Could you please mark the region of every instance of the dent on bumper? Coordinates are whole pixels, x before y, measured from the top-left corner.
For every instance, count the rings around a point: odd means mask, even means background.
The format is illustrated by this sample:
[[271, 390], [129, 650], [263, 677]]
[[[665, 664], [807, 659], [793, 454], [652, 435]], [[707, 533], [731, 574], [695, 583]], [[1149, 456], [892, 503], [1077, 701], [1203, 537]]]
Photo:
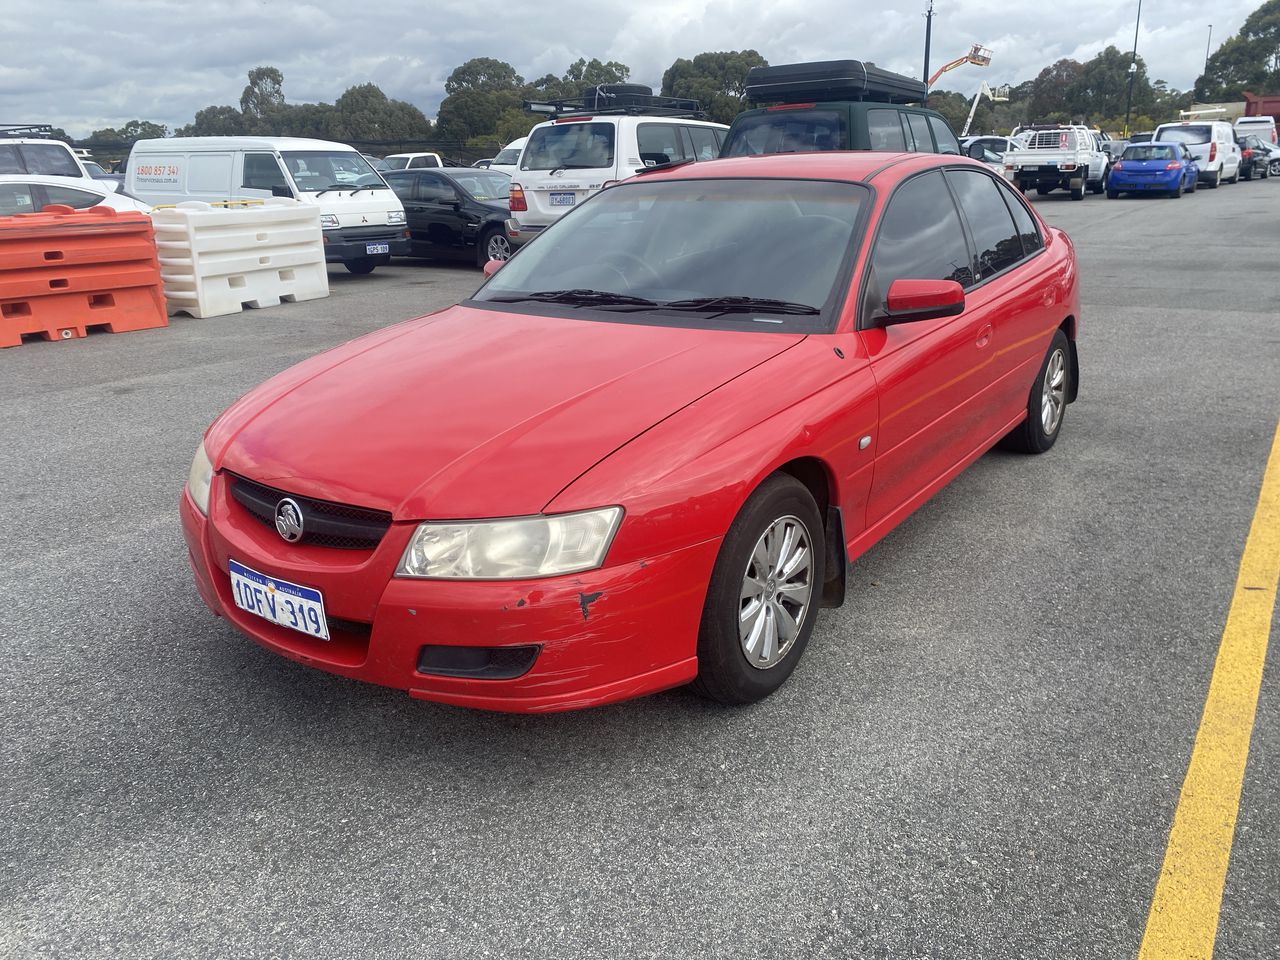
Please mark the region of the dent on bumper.
[[[181, 507], [182, 523], [197, 588], [210, 609], [264, 647], [303, 664], [343, 676], [404, 690], [415, 698], [475, 708], [520, 712], [545, 712], [599, 705], [677, 686], [693, 679], [697, 672], [696, 641], [706, 590], [720, 541], [710, 541], [635, 563], [546, 580], [477, 582], [392, 579], [385, 587], [367, 637], [330, 628], [334, 640], [326, 642], [278, 626], [235, 608], [226, 573], [216, 566], [208, 539], [208, 522], [184, 492]], [[428, 675], [416, 671], [422, 645], [496, 646], [541, 643], [542, 650], [527, 674], [511, 680], [486, 680]], [[247, 556], [241, 561], [270, 575], [270, 558]]]

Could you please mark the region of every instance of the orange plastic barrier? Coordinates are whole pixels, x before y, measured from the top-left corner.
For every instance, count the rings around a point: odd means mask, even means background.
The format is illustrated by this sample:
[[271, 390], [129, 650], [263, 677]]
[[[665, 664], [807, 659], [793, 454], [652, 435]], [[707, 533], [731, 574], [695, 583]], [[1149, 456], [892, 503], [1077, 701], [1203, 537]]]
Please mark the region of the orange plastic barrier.
[[38, 335], [50, 340], [86, 336], [89, 329], [105, 329], [113, 333], [162, 327], [168, 324], [152, 223], [147, 215], [96, 207], [81, 211], [54, 204], [40, 213], [0, 217], [0, 348], [20, 345], [23, 335]]

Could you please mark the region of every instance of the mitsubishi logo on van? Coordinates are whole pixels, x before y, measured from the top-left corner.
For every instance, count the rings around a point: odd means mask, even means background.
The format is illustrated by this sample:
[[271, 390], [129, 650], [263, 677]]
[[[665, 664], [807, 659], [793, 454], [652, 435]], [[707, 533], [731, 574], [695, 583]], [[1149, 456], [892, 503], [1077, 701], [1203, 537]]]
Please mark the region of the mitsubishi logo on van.
[[362, 223], [367, 223], [369, 222], [367, 217], [362, 215]]

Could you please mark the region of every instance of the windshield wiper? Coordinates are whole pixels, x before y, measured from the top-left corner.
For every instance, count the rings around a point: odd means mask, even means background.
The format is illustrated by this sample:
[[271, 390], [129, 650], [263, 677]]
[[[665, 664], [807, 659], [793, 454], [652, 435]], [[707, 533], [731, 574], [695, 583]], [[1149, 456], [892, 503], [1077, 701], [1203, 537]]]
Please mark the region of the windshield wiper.
[[357, 186], [352, 192], [353, 195], [364, 189], [372, 190], [377, 189], [388, 189], [387, 185], [380, 183], [376, 184], [368, 184]]
[[821, 312], [818, 308], [805, 304], [781, 300], [746, 296], [720, 296], [671, 301], [661, 304], [664, 309], [695, 311], [709, 310], [723, 313], [734, 312], [749, 312], [802, 315], [817, 315]]
[[330, 185], [316, 193], [317, 197], [323, 196], [326, 193], [333, 190], [348, 190], [352, 189], [349, 185], [339, 184], [330, 184]]
[[650, 299], [607, 291], [588, 289], [567, 289], [564, 290], [541, 291], [488, 298], [492, 302], [511, 303], [525, 301], [537, 301], [589, 306], [599, 305], [604, 306], [614, 305], [648, 307], [658, 307], [658, 303]]

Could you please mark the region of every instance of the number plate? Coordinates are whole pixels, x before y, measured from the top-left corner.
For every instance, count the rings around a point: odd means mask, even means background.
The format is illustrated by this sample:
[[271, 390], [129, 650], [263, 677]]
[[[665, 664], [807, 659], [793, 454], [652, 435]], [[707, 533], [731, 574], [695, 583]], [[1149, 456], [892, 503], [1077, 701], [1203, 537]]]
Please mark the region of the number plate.
[[234, 600], [237, 607], [277, 624], [325, 640], [330, 640], [322, 597], [319, 591], [262, 574], [229, 559], [228, 563]]
[[551, 206], [571, 206], [576, 204], [576, 194], [569, 192], [552, 192], [549, 194]]
[[366, 251], [368, 255], [383, 254], [390, 254], [390, 248], [389, 243], [368, 243], [366, 246]]

